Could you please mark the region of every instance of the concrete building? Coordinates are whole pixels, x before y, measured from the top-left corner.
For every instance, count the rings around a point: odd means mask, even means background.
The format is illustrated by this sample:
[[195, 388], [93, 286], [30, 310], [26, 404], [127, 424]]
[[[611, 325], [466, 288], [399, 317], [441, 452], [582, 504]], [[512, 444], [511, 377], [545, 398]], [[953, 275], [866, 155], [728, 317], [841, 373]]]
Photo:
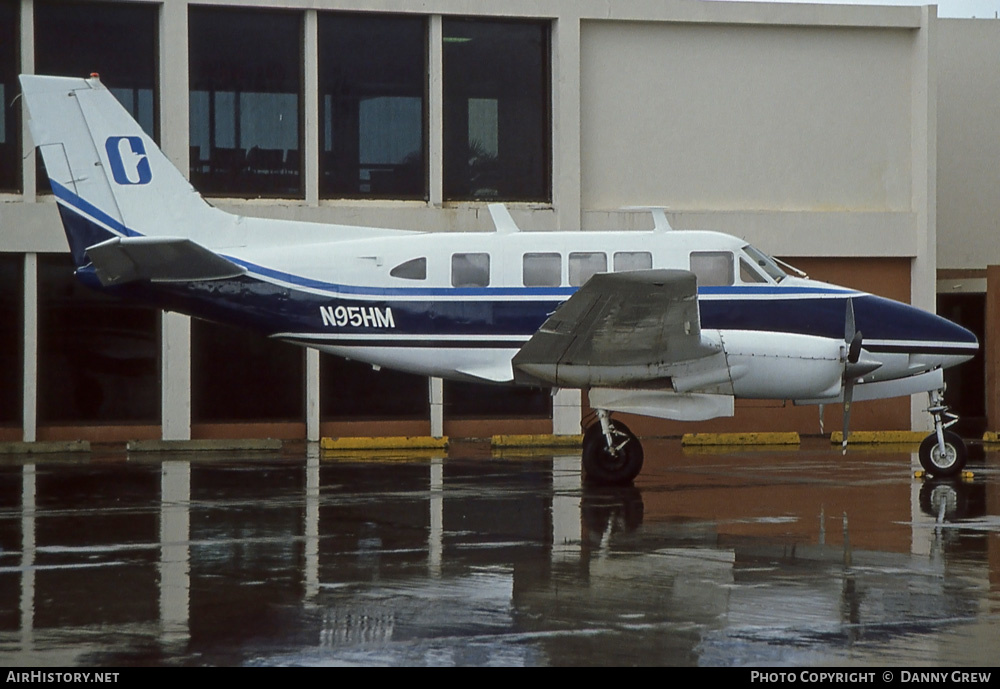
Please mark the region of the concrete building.
[[[313, 440], [321, 436], [579, 432], [581, 401], [579, 393], [506, 389], [421, 379], [334, 359], [217, 325], [110, 300], [76, 286], [54, 201], [47, 192], [16, 95], [18, 72], [101, 76], [171, 158], [216, 205], [240, 214], [442, 231], [492, 228], [484, 203], [504, 200], [523, 229], [535, 231], [651, 227], [648, 214], [627, 207], [664, 206], [677, 229], [715, 229], [739, 235], [816, 277], [935, 309], [981, 333], [1000, 325], [1000, 250], [992, 247], [1000, 203], [994, 194], [997, 129], [990, 104], [1000, 93], [996, 64], [1000, 21], [937, 19], [934, 7], [884, 7], [645, 0], [611, 3], [588, 0], [512, 1], [504, 4], [433, 0], [415, 6], [391, 0], [305, 0], [56, 2], [49, 0], [0, 0], [0, 355], [8, 375], [0, 393], [0, 441], [170, 439], [260, 437]], [[649, 420], [629, 424], [640, 433], [666, 435], [695, 430], [819, 430], [816, 408], [745, 401], [734, 418], [689, 425]], [[986, 337], [983, 358], [951, 376], [949, 402], [971, 419], [967, 432], [999, 427], [996, 341]], [[851, 421], [856, 429], [927, 428], [924, 398], [858, 404]], [[826, 428], [838, 428], [840, 410], [826, 408]]]

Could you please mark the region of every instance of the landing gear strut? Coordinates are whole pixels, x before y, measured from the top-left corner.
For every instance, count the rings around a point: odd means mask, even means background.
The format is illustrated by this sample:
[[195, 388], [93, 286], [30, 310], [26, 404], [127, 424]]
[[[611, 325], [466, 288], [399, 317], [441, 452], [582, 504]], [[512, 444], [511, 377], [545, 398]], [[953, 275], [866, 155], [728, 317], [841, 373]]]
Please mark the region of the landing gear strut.
[[585, 478], [588, 482], [610, 485], [622, 485], [631, 483], [641, 470], [644, 456], [643, 449], [640, 442], [627, 426], [619, 421], [611, 421], [609, 412], [605, 410], [597, 410], [598, 421], [587, 428], [583, 440], [583, 465]]
[[926, 472], [941, 479], [958, 475], [964, 467], [967, 455], [964, 441], [956, 433], [945, 430], [958, 421], [957, 416], [949, 412], [943, 401], [944, 390], [929, 391], [929, 406], [927, 410], [934, 418], [934, 432], [925, 438], [919, 447], [919, 461]]

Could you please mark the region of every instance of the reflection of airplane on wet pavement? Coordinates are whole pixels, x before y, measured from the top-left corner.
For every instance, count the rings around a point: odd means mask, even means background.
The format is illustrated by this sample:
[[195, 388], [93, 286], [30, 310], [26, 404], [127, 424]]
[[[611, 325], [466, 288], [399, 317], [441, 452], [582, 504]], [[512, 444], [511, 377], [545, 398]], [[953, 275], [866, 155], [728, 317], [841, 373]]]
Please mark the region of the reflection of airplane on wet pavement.
[[736, 398], [789, 400], [807, 404], [844, 404], [845, 440], [851, 402], [928, 392], [935, 430], [921, 446], [921, 462], [934, 475], [957, 474], [966, 459], [961, 439], [949, 431], [942, 370], [972, 357], [979, 346], [972, 333], [930, 313], [899, 302], [789, 274], [781, 264], [738, 238], [713, 232], [670, 231], [664, 212], [655, 210], [652, 232], [520, 232], [502, 205], [490, 205], [496, 233], [435, 233], [239, 217], [222, 212], [204, 201], [95, 76], [89, 79], [21, 76], [33, 137], [42, 154], [81, 280], [112, 293], [139, 298], [164, 308], [256, 329], [270, 336], [361, 361], [427, 376], [586, 390], [597, 419], [585, 432], [583, 461], [589, 480], [628, 484], [642, 468], [641, 442], [611, 413], [626, 412], [679, 420], [699, 420], [732, 415]]

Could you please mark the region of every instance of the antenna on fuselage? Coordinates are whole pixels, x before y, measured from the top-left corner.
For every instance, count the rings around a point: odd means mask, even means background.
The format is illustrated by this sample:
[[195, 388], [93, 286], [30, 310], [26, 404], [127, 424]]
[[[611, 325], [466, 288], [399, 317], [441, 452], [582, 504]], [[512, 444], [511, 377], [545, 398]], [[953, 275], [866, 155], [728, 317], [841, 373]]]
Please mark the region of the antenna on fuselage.
[[632, 211], [645, 210], [650, 212], [652, 216], [654, 225], [653, 232], [663, 232], [674, 231], [666, 216], [666, 208], [662, 207], [642, 206], [626, 206], [621, 210]]
[[664, 208], [651, 208], [650, 210], [653, 218], [654, 226], [654, 231], [661, 232], [672, 231], [673, 229], [669, 223]]
[[519, 232], [519, 228], [503, 203], [491, 203], [486, 206], [489, 211], [497, 233], [505, 234]]

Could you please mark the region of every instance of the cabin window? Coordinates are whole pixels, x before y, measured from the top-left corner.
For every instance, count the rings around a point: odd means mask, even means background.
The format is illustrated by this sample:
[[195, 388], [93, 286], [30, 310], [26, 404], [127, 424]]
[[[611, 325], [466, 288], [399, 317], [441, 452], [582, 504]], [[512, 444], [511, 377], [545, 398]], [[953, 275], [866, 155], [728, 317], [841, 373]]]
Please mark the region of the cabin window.
[[452, 286], [457, 287], [484, 287], [489, 285], [490, 257], [488, 253], [462, 253], [452, 255]]
[[396, 266], [390, 270], [390, 276], [398, 278], [414, 280], [422, 280], [426, 279], [427, 269], [427, 259], [424, 257], [409, 260]]
[[581, 286], [596, 273], [607, 271], [607, 258], [605, 253], [601, 252], [574, 252], [569, 254], [569, 281], [571, 286]]
[[690, 256], [690, 270], [696, 274], [699, 287], [710, 286], [725, 286], [734, 284], [734, 267], [733, 254], [729, 252], [713, 251], [715, 252], [692, 252]]
[[766, 283], [767, 281], [765, 277], [761, 274], [745, 259], [741, 257], [740, 262], [740, 278], [743, 283]]
[[756, 264], [776, 282], [781, 282], [787, 275], [783, 269], [778, 266], [774, 259], [750, 245], [745, 245], [742, 250], [749, 258], [751, 262]]
[[623, 272], [639, 270], [646, 270], [652, 268], [652, 256], [650, 252], [616, 252], [614, 255], [614, 272]]
[[523, 285], [529, 287], [554, 287], [561, 285], [561, 255], [557, 253], [528, 253], [523, 255]]

